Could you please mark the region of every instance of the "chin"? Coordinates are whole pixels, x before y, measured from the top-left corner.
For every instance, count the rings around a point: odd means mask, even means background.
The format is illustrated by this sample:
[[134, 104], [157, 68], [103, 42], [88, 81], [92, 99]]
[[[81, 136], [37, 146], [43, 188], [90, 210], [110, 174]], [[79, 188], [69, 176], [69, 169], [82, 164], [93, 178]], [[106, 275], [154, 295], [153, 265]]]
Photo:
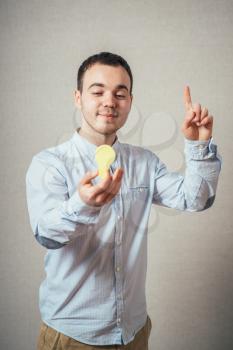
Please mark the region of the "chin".
[[115, 129], [103, 128], [97, 132], [101, 133], [99, 134], [106, 135], [110, 135], [116, 133], [116, 131], [119, 129], [113, 128]]
[[94, 129], [99, 133], [103, 135], [112, 135], [110, 134], [116, 133], [116, 131], [120, 128], [106, 126], [102, 126], [104, 127], [99, 127]]
[[112, 132], [113, 132], [119, 129], [119, 126], [115, 125], [116, 124], [110, 123], [101, 122], [99, 123], [93, 127], [100, 132], [102, 131], [105, 132], [103, 131], [109, 132], [107, 131]]

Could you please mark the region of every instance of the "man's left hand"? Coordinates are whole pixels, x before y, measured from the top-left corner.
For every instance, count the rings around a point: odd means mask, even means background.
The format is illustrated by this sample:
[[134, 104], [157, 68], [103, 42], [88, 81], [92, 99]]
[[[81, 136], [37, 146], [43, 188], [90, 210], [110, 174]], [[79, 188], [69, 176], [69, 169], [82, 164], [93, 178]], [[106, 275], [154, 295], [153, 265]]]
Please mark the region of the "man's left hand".
[[198, 103], [193, 104], [191, 99], [190, 90], [187, 85], [184, 90], [184, 100], [186, 115], [181, 129], [186, 139], [193, 140], [206, 141], [210, 139], [212, 135], [213, 123], [213, 116], [209, 115], [207, 107], [201, 108], [201, 105]]

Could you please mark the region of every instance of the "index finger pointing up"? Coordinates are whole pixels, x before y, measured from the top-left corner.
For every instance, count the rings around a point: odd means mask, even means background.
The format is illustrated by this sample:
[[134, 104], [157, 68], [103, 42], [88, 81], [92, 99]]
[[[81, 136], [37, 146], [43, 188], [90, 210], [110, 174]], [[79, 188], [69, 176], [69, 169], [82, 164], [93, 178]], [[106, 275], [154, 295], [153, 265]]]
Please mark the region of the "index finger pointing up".
[[191, 109], [192, 109], [192, 102], [190, 93], [190, 89], [189, 86], [185, 86], [184, 93], [184, 100], [185, 108], [187, 111]]

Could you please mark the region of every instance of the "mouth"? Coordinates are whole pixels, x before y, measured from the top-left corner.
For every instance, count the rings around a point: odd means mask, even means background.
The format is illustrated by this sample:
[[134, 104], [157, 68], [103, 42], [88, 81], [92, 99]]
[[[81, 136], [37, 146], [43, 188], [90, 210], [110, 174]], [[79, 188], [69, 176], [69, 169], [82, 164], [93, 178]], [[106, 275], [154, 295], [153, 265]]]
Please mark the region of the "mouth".
[[112, 120], [116, 118], [116, 115], [110, 114], [97, 114], [102, 117], [103, 117], [103, 118], [108, 120]]

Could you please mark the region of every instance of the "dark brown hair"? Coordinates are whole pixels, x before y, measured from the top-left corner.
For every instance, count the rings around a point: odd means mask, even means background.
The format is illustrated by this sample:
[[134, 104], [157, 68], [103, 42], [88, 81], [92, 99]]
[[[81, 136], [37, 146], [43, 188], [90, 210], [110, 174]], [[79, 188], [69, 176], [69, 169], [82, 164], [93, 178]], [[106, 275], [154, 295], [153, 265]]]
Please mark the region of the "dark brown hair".
[[127, 72], [130, 78], [131, 83], [130, 90], [130, 94], [132, 94], [133, 82], [133, 78], [132, 73], [130, 67], [126, 61], [125, 59], [118, 55], [108, 52], [100, 52], [100, 53], [93, 55], [89, 57], [83, 62], [79, 68], [77, 76], [77, 88], [82, 94], [83, 84], [83, 80], [84, 74], [88, 68], [97, 63], [104, 64], [102, 65], [117, 66], [122, 66]]

